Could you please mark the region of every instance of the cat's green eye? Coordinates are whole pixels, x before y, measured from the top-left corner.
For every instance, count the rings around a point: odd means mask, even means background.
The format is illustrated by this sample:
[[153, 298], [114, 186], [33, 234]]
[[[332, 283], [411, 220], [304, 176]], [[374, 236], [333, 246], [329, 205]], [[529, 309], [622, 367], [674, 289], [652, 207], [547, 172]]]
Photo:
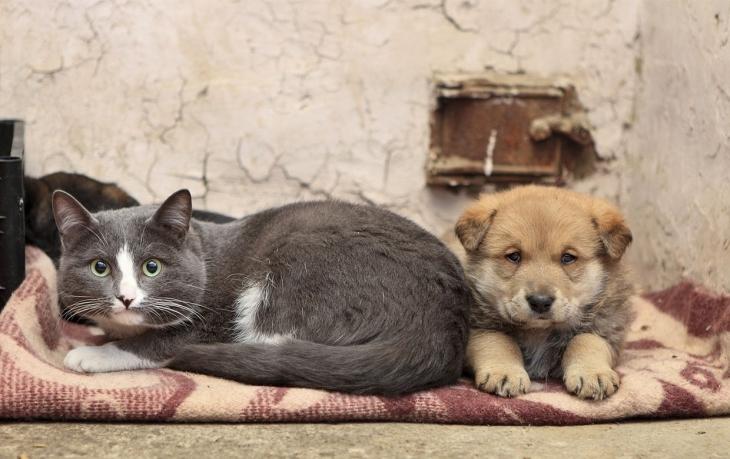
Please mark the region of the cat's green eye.
[[162, 268], [162, 264], [159, 260], [155, 259], [149, 259], [142, 264], [142, 270], [145, 275], [149, 277], [155, 277], [160, 273]]
[[91, 262], [90, 267], [91, 270], [94, 275], [100, 277], [105, 277], [109, 275], [111, 270], [108, 264], [104, 260], [96, 259]]

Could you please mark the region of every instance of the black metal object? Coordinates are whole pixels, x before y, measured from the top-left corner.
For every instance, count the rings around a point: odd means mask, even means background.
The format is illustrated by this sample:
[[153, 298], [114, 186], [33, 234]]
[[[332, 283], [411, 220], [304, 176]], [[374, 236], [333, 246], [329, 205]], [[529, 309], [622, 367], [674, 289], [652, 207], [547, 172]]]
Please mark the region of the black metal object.
[[24, 174], [23, 162], [24, 148], [24, 122], [20, 120], [0, 120], [0, 310], [4, 307], [14, 290], [18, 287], [25, 277], [25, 231], [23, 178]]

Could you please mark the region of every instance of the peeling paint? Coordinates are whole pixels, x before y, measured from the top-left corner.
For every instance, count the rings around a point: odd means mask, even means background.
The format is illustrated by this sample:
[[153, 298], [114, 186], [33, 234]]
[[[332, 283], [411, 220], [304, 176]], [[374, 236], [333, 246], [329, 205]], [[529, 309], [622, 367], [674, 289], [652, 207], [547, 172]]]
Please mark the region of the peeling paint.
[[494, 164], [494, 150], [496, 145], [497, 135], [497, 129], [492, 129], [490, 133], [489, 140], [486, 149], [486, 155], [484, 169], [484, 174], [488, 177], [492, 175]]

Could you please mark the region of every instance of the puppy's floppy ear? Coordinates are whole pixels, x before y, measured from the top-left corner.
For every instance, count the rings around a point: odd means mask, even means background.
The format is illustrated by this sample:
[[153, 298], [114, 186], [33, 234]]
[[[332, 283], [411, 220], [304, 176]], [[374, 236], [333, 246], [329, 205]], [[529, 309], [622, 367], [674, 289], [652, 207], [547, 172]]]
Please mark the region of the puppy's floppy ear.
[[188, 231], [192, 212], [192, 200], [190, 192], [186, 189], [181, 189], [173, 194], [164, 201], [149, 222], [159, 227], [178, 240], [184, 239]]
[[593, 207], [593, 215], [592, 222], [598, 232], [599, 236], [608, 256], [615, 260], [620, 259], [623, 255], [633, 238], [632, 234], [619, 210], [614, 206], [602, 200], [596, 200]]
[[496, 214], [498, 205], [498, 198], [494, 195], [482, 195], [478, 201], [467, 208], [463, 215], [459, 219], [456, 224], [455, 231], [464, 248], [468, 251], [473, 251], [477, 249], [485, 237], [488, 230]]
[[89, 230], [98, 223], [98, 222], [82, 204], [69, 194], [60, 190], [55, 190], [52, 196], [52, 203], [54, 219], [62, 240], [73, 234], [78, 234], [78, 230], [83, 229]]

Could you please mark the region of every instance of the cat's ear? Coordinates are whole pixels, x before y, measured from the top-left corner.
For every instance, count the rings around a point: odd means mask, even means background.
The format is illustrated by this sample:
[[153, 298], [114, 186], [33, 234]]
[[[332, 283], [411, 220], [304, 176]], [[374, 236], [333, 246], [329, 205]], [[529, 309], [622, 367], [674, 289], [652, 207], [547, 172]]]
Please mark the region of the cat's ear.
[[55, 190], [52, 196], [52, 203], [54, 219], [60, 235], [62, 239], [72, 234], [78, 234], [78, 230], [83, 229], [93, 231], [92, 227], [96, 226], [98, 222], [85, 207], [69, 194], [60, 190]]
[[174, 193], [164, 201], [151, 219], [150, 223], [159, 227], [178, 240], [184, 239], [188, 231], [192, 212], [192, 200], [190, 192], [185, 188]]

